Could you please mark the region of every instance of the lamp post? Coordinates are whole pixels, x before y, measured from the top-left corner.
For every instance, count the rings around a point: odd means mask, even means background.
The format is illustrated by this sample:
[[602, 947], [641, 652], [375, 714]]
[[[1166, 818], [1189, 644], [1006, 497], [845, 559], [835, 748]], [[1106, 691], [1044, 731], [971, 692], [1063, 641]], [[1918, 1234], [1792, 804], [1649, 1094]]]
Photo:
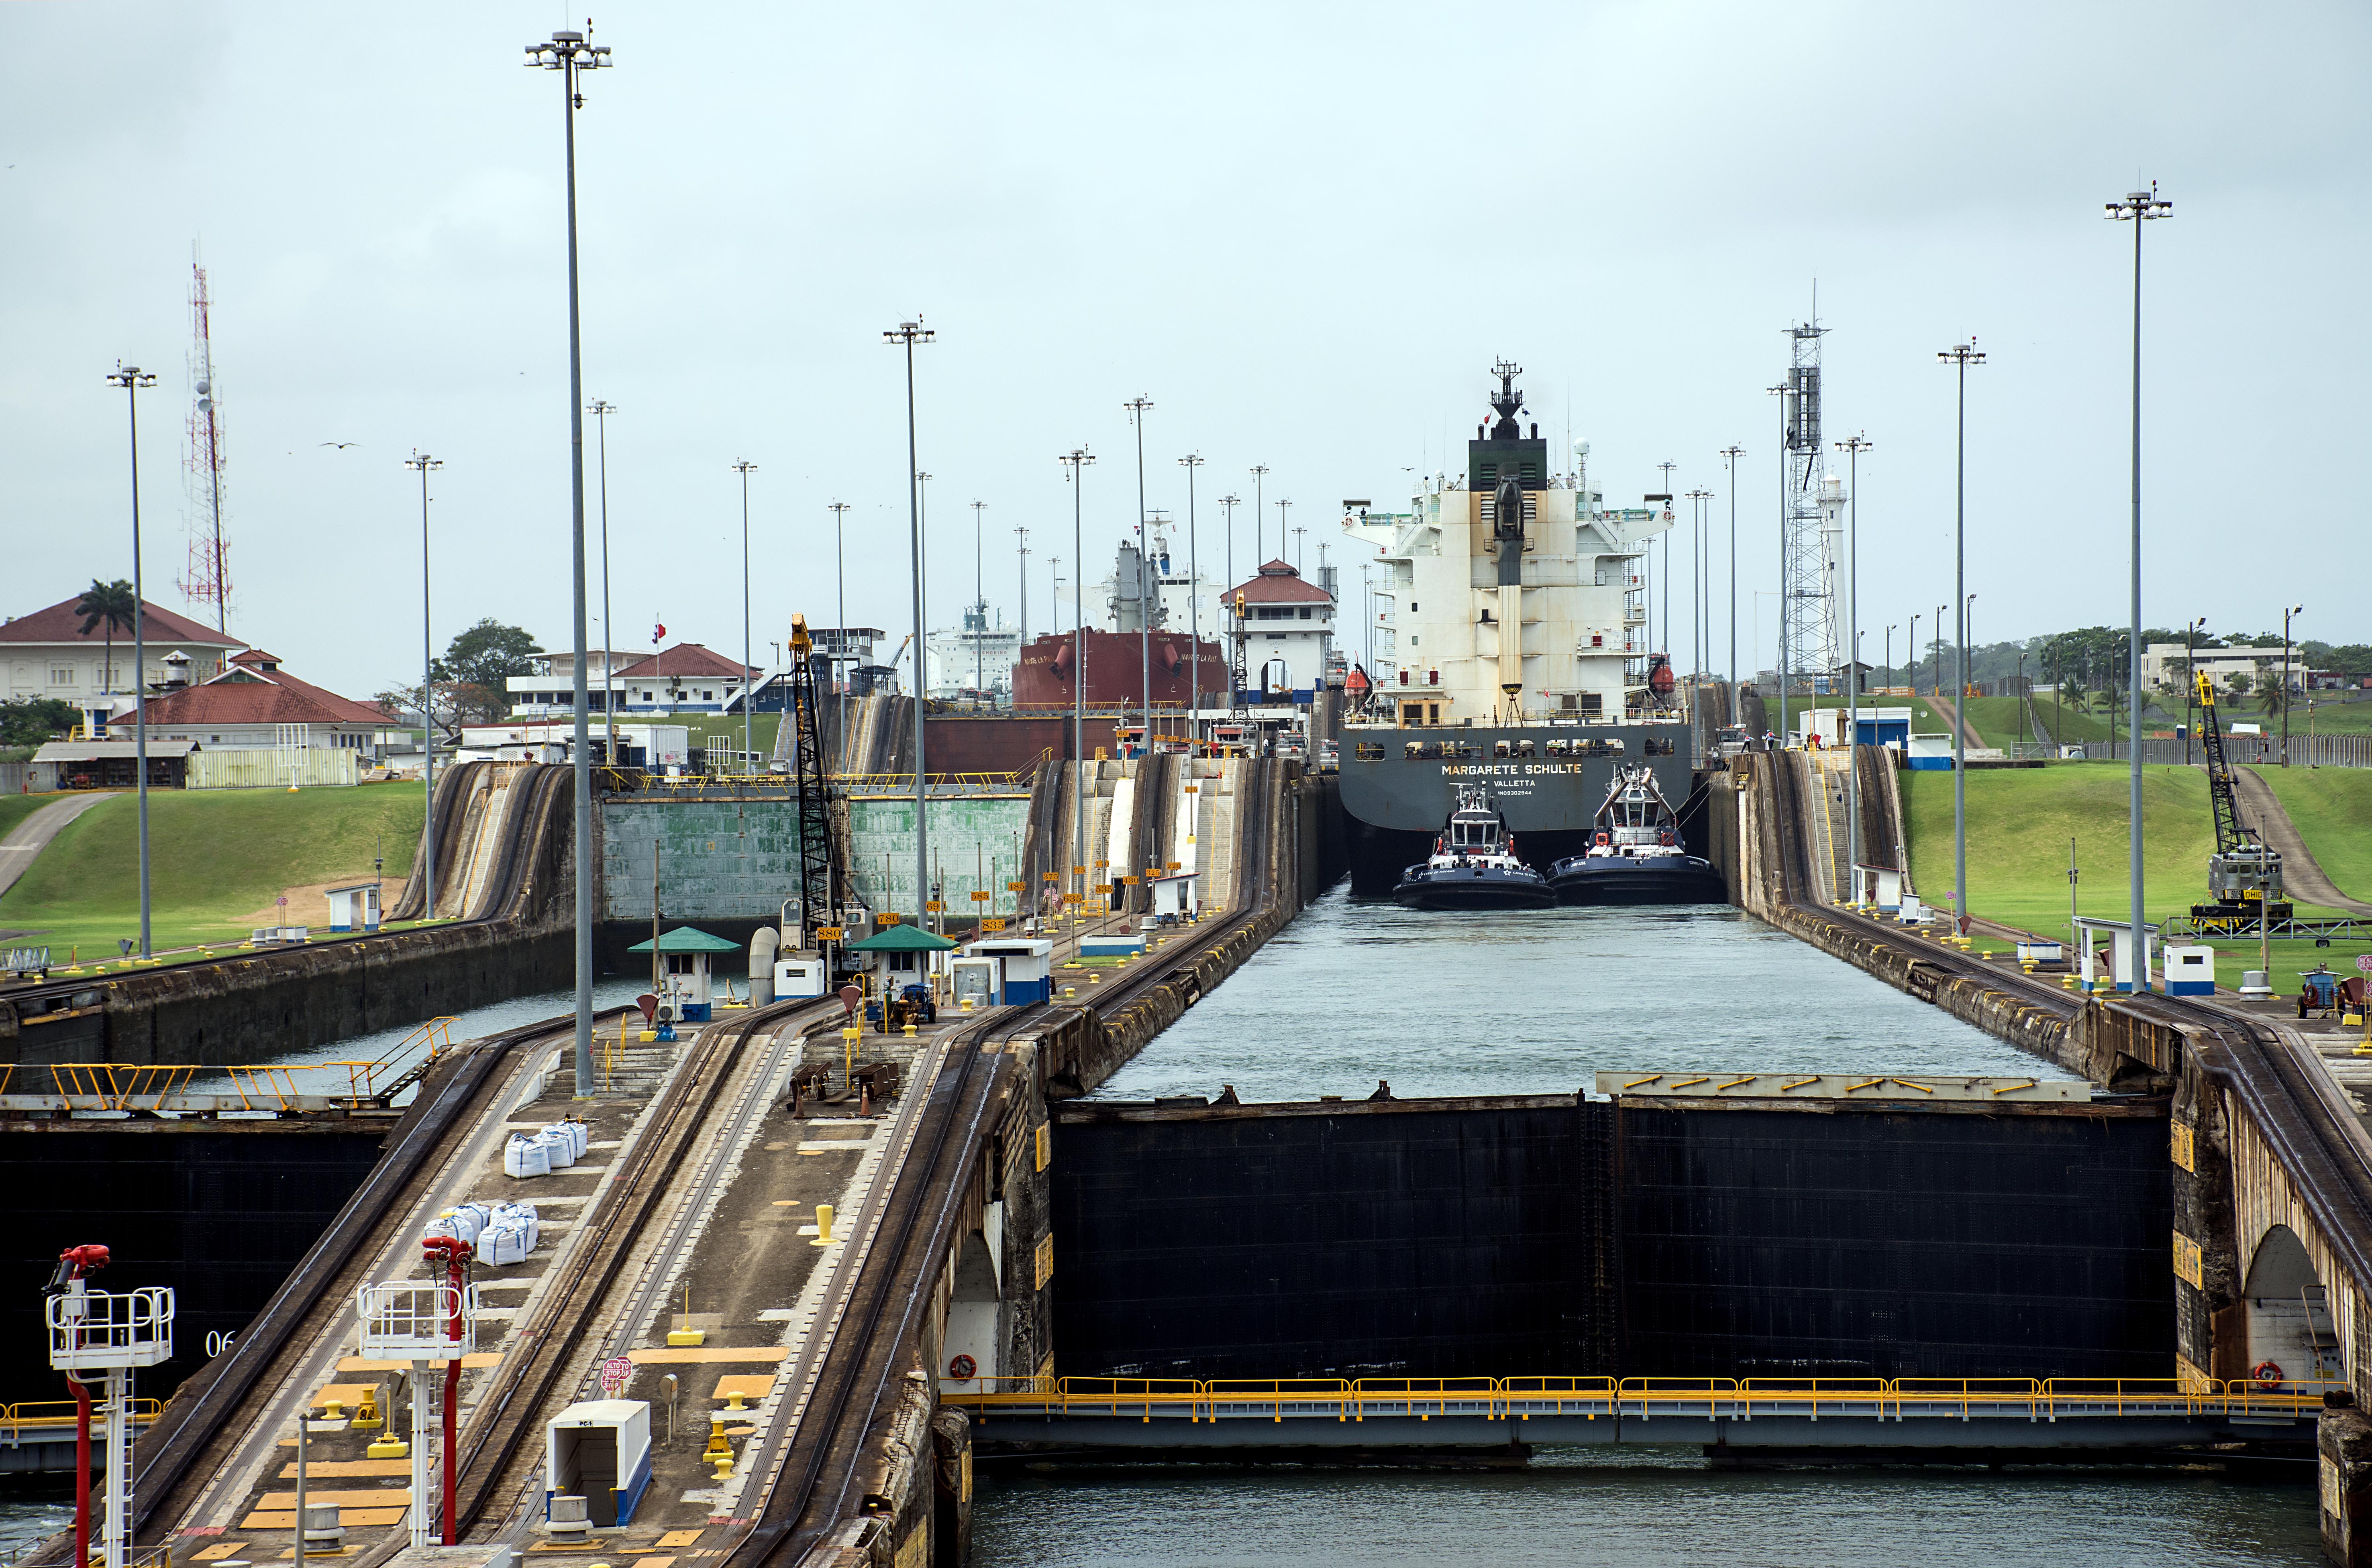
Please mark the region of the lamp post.
[[2170, 216], [2171, 202], [2157, 198], [2154, 182], [2150, 190], [2131, 192], [2123, 199], [2104, 204], [2110, 221], [2131, 221], [2134, 225], [2132, 403], [2129, 699], [2130, 770], [2129, 774], [2129, 879], [2133, 950], [2138, 958], [2134, 975], [2135, 994], [2149, 991], [2148, 950], [2143, 928], [2145, 899], [2142, 753], [2139, 743], [2143, 700], [2140, 671], [2142, 626], [2141, 585], [2142, 580], [2141, 423], [2142, 238], [2146, 221]]
[[2291, 622], [2294, 616], [2302, 613], [2302, 605], [2285, 608], [2284, 653], [2281, 695], [2282, 734], [2281, 766], [2289, 766], [2289, 719], [2291, 687]]
[[1177, 460], [1187, 471], [1189, 482], [1190, 587], [1190, 735], [1198, 745], [1201, 738], [1200, 717], [1202, 694], [1199, 682], [1199, 653], [1201, 642], [1199, 628], [1199, 543], [1196, 525], [1195, 472], [1206, 460], [1198, 455], [1190, 453]]
[[1937, 699], [1941, 698], [1940, 662], [1944, 645], [1941, 637], [1941, 627], [1946, 606], [1940, 603], [1936, 608], [1932, 624], [1932, 635], [1936, 645], [1936, 648], [1931, 675], [1931, 693]]
[[616, 406], [597, 398], [587, 409], [596, 416], [603, 613], [605, 749], [605, 762], [613, 766], [617, 763], [616, 691], [612, 675], [614, 661], [610, 583], [610, 568], [606, 488], [606, 413], [616, 411]]
[[442, 461], [416, 450], [404, 465], [420, 472], [421, 489], [423, 578], [423, 700], [425, 814], [423, 847], [424, 876], [424, 899], [421, 919], [427, 922], [436, 918], [436, 871], [434, 802], [435, 789], [433, 695], [433, 662], [430, 613], [430, 558], [428, 473], [443, 466]]
[[1254, 552], [1256, 575], [1262, 563], [1264, 515], [1262, 505], [1264, 475], [1271, 470], [1267, 465], [1255, 465], [1250, 470], [1255, 481], [1254, 516], [1255, 532]]
[[985, 687], [984, 673], [984, 638], [986, 628], [986, 610], [984, 595], [984, 558], [983, 540], [983, 518], [986, 503], [977, 500], [970, 504], [975, 514], [975, 597], [973, 611], [979, 618], [979, 624], [972, 629], [975, 650], [975, 703]]
[[742, 459], [731, 466], [740, 478], [741, 500], [741, 542], [742, 550], [745, 645], [740, 681], [745, 730], [742, 765], [745, 771], [749, 768], [749, 758], [753, 749], [752, 734], [753, 694], [750, 687], [750, 666], [753, 646], [751, 641], [749, 526], [749, 476], [758, 465]]
[[1874, 444], [1859, 432], [1854, 436], [1833, 444], [1849, 458], [1847, 552], [1848, 560], [1847, 618], [1849, 630], [1846, 671], [1849, 714], [1848, 744], [1848, 870], [1857, 865], [1859, 819], [1857, 789], [1858, 701], [1860, 687], [1857, 585], [1857, 459], [1861, 453], [1873, 449]]
[[1955, 633], [1959, 646], [1956, 659], [1957, 689], [1954, 703], [1954, 779], [1957, 913], [1964, 933], [1968, 917], [1966, 870], [1965, 774], [1965, 704], [1968, 678], [1965, 587], [1965, 407], [1966, 368], [1985, 363], [1985, 355], [1975, 348], [1973, 336], [1966, 344], [1957, 344], [1937, 354], [1937, 362], [1955, 366], [1958, 389], [1958, 413], [1956, 456], [1955, 606], [1962, 610], [1962, 619]]
[[[1671, 576], [1669, 556], [1670, 533], [1667, 528], [1662, 537], [1664, 558], [1662, 619], [1661, 628], [1662, 639], [1660, 651], [1665, 653], [1669, 661], [1672, 644], [1670, 621], [1670, 591]], [[1669, 459], [1657, 465], [1663, 474], [1663, 493], [1667, 497], [1666, 507], [1669, 512], [1671, 491], [1670, 471], [1678, 465]]]
[[[594, 965], [593, 837], [587, 660], [587, 598], [582, 441], [581, 327], [577, 254], [574, 115], [582, 103], [579, 75], [610, 65], [610, 49], [590, 45], [588, 31], [555, 30], [549, 42], [525, 45], [526, 66], [557, 72], [564, 87], [570, 406], [574, 665], [573, 710], [575, 907], [575, 1097], [590, 1098], [595, 1087], [591, 1044]], [[455, 1544], [448, 1501], [446, 1545]]]
[[1706, 547], [1704, 509], [1714, 493], [1699, 488], [1686, 494], [1692, 504], [1692, 659], [1694, 684], [1701, 686], [1709, 658], [1709, 635], [1705, 623], [1703, 599], [1709, 571], [1709, 552]]
[[1890, 687], [1893, 683], [1891, 678], [1891, 635], [1901, 623], [1889, 623], [1885, 630], [1885, 667], [1889, 671], [1887, 684]]
[[849, 633], [845, 611], [844, 546], [844, 515], [851, 505], [835, 501], [828, 505], [834, 516], [838, 629], [834, 646], [828, 656], [828, 667], [836, 673], [838, 729], [835, 744], [835, 771], [844, 771], [846, 763], [848, 680], [843, 666], [848, 662]]
[[935, 342], [935, 332], [924, 329], [919, 317], [883, 332], [884, 343], [903, 349], [909, 433], [910, 553], [913, 575], [913, 633], [917, 661], [913, 702], [913, 781], [916, 808], [916, 923], [918, 930], [928, 931], [929, 889], [926, 812], [926, 772], [924, 683], [925, 624], [921, 472], [918, 466], [914, 407], [913, 350], [916, 343]]
[[1788, 525], [1787, 454], [1791, 435], [1787, 421], [1788, 388], [1785, 382], [1767, 388], [1765, 392], [1779, 399], [1782, 423], [1779, 434], [1778, 491], [1779, 524], [1783, 552], [1777, 639], [1774, 660], [1780, 708], [1779, 742], [1783, 750], [1786, 745], [1790, 670], [1788, 665], [1789, 603], [1785, 556], [1786, 529]]
[[[2183, 744], [2183, 762], [2187, 768], [2191, 761], [2191, 735], [2196, 725], [2194, 705], [2196, 691], [2195, 655], [2197, 634], [2203, 629], [2204, 616], [2187, 621], [2185, 629], [2185, 645], [2186, 649], [2184, 680], [2186, 716]], [[2138, 737], [2137, 727], [2133, 733]]]
[[1140, 620], [1141, 673], [1144, 722], [1143, 746], [1149, 754], [1152, 744], [1153, 727], [1150, 675], [1149, 639], [1152, 612], [1146, 594], [1150, 549], [1145, 516], [1143, 450], [1144, 414], [1154, 406], [1150, 399], [1141, 395], [1122, 405], [1129, 410], [1136, 439], [1137, 486], [1139, 493], [1139, 517], [1135, 533], [1139, 549], [1137, 603]]
[[152, 958], [150, 821], [148, 797], [148, 772], [145, 725], [145, 593], [141, 547], [137, 465], [136, 391], [155, 385], [155, 375], [119, 362], [116, 370], [107, 377], [108, 382], [126, 389], [130, 456], [134, 601], [134, 677], [132, 684], [134, 705], [140, 921], [139, 955], [144, 960]]
[[[1738, 706], [1742, 700], [1742, 684], [1738, 679], [1738, 668], [1736, 656], [1737, 606], [1737, 491], [1735, 474], [1737, 459], [1743, 455], [1744, 448], [1735, 445], [1719, 453], [1727, 463], [1730, 512], [1728, 551], [1728, 675], [1733, 687], [1732, 723], [1743, 724]], [[1585, 494], [1581, 502], [1586, 511], [1587, 500]]]
[[[1073, 876], [1081, 879], [1076, 893], [1083, 912], [1086, 900], [1085, 815], [1087, 796], [1084, 740], [1084, 581], [1075, 584], [1074, 667], [1071, 677], [1074, 687], [1073, 756], [1076, 785], [1072, 802], [1074, 834]], [[1075, 500], [1075, 568], [1083, 561], [1083, 469], [1096, 459], [1084, 444], [1057, 459], [1066, 465]]]
[[1026, 647], [1028, 643], [1027, 620], [1027, 563], [1030, 553], [1028, 544], [1029, 531], [1026, 528], [1017, 528], [1014, 531], [1016, 535], [1019, 567], [1018, 581], [1018, 621], [1017, 635], [1017, 647]]

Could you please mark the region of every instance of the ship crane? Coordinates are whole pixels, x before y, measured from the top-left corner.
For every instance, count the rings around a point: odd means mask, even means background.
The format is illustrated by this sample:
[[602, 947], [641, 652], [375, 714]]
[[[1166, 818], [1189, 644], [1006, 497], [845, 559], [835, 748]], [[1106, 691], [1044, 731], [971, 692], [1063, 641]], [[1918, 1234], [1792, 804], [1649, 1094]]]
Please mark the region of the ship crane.
[[2283, 900], [2281, 854], [2263, 842], [2257, 830], [2241, 823], [2215, 706], [2215, 691], [2210, 675], [2199, 671], [2194, 677], [2217, 846], [2209, 860], [2209, 892], [2213, 902], [2192, 905], [2192, 913], [2195, 923], [2229, 932], [2288, 918], [2292, 907]]

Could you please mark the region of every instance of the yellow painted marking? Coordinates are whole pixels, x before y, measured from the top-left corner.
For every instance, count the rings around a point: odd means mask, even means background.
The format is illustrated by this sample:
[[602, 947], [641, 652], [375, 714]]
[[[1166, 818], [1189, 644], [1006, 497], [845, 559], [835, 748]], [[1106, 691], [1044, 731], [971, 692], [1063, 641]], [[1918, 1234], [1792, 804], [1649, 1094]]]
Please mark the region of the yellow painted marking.
[[661, 1550], [690, 1547], [696, 1544], [703, 1532], [700, 1528], [673, 1530], [662, 1534], [655, 1544]]
[[798, 1201], [787, 1200], [777, 1200], [773, 1202], [773, 1206], [778, 1206], [792, 1207], [800, 1206]]
[[788, 1352], [782, 1346], [744, 1347], [701, 1346], [697, 1347], [652, 1347], [631, 1349], [627, 1353], [631, 1362], [639, 1365], [697, 1363], [741, 1361], [750, 1362], [781, 1362]]
[[[410, 1461], [406, 1459], [364, 1459], [344, 1461], [308, 1460], [305, 1469], [308, 1478], [337, 1478], [404, 1477], [410, 1474]], [[292, 1461], [281, 1470], [281, 1479], [294, 1480], [296, 1473], [296, 1464]]]
[[[349, 1508], [341, 1509], [341, 1523], [348, 1528], [391, 1526], [404, 1521], [408, 1508]], [[296, 1527], [296, 1516], [292, 1507], [277, 1511], [258, 1510], [250, 1514], [237, 1527], [246, 1529], [270, 1529], [291, 1530]], [[308, 1555], [318, 1556], [322, 1553], [315, 1552]], [[308, 1505], [313, 1502], [308, 1493]]]
[[757, 1374], [753, 1375], [730, 1375], [718, 1377], [711, 1398], [726, 1400], [738, 1395], [746, 1400], [761, 1400], [770, 1392], [775, 1380], [775, 1374]]
[[[308, 1505], [337, 1505], [343, 1507], [387, 1506], [410, 1504], [409, 1488], [336, 1490], [308, 1489], [307, 1497]], [[257, 1508], [268, 1510], [294, 1511], [297, 1495], [294, 1491], [264, 1493], [258, 1500]]]
[[1924, 1093], [1931, 1094], [1935, 1091], [1931, 1086], [1921, 1085], [1912, 1081], [1899, 1078], [1891, 1078], [1887, 1081]]
[[676, 1560], [673, 1556], [664, 1555], [638, 1557], [630, 1568], [671, 1568]]
[[241, 1542], [225, 1542], [208, 1547], [194, 1554], [192, 1560], [198, 1562], [210, 1562], [235, 1556], [249, 1549]]
[[367, 1392], [377, 1392], [378, 1383], [337, 1382], [325, 1385], [311, 1400], [312, 1408], [320, 1408], [333, 1402], [345, 1407], [345, 1413], [351, 1415]]

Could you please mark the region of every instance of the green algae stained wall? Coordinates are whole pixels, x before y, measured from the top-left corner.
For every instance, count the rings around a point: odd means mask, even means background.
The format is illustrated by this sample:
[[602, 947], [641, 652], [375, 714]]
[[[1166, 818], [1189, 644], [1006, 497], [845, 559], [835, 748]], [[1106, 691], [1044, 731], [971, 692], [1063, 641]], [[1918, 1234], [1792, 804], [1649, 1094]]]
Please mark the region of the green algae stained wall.
[[[658, 843], [663, 910], [669, 919], [772, 919], [796, 891], [799, 850], [796, 801], [660, 801], [603, 802], [600, 883], [603, 917], [622, 921], [646, 919], [652, 907], [653, 845]], [[1027, 823], [1029, 800], [1019, 796], [932, 801], [929, 809], [932, 854], [947, 885], [950, 915], [969, 913], [975, 885], [999, 895], [983, 908], [1009, 914], [1014, 901], [1003, 884], [1017, 877], [1013, 858]], [[913, 910], [914, 808], [912, 799], [860, 799], [850, 802], [852, 869], [859, 894], [875, 909]]]

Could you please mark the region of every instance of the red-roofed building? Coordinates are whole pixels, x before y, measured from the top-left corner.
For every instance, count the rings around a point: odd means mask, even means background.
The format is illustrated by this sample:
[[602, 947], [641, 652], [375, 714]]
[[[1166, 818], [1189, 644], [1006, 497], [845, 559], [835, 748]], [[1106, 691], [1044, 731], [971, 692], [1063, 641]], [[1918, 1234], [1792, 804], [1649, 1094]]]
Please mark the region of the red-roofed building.
[[[635, 656], [621, 653], [609, 683], [620, 713], [725, 713], [736, 710], [745, 689], [763, 685], [764, 672], [721, 656], [696, 643], [680, 643], [653, 655]], [[538, 655], [539, 674], [510, 678], [506, 683], [513, 717], [555, 716], [573, 710], [573, 654]], [[604, 712], [600, 652], [596, 649], [588, 654], [588, 703], [593, 714]]]
[[146, 723], [151, 739], [191, 741], [209, 749], [252, 749], [297, 747], [355, 749], [375, 761], [384, 750], [396, 721], [376, 705], [355, 702], [292, 676], [267, 650], [250, 649], [233, 655], [227, 669], [208, 681], [149, 700]]
[[1228, 591], [1226, 603], [1230, 632], [1240, 605], [1245, 643], [1246, 701], [1282, 700], [1288, 692], [1295, 703], [1308, 703], [1323, 682], [1332, 639], [1335, 603], [1327, 590], [1303, 578], [1296, 568], [1279, 558], [1262, 565], [1256, 575]]
[[[134, 640], [128, 627], [113, 633], [110, 668], [109, 630], [103, 621], [83, 632], [84, 616], [76, 612], [73, 598], [0, 623], [0, 679], [10, 698], [54, 698], [104, 717], [110, 710], [128, 711], [134, 682]], [[146, 660], [145, 683], [153, 691], [203, 681], [222, 674], [231, 655], [248, 646], [242, 641], [144, 600], [142, 607]]]

